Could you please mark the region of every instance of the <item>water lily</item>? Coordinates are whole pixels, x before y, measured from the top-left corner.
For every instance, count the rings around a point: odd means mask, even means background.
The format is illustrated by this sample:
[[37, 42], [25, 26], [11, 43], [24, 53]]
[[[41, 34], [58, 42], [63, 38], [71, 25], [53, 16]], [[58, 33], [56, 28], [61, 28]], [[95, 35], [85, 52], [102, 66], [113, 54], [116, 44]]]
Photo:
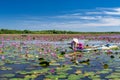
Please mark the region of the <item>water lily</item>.
[[5, 60], [5, 56], [3, 54], [1, 57], [2, 60]]
[[63, 55], [66, 57], [64, 58], [68, 58], [71, 59], [73, 57], [71, 57], [67, 54]]
[[55, 73], [55, 69], [53, 68], [51, 69], [50, 70], [51, 73]]
[[57, 57], [56, 53], [51, 53], [52, 58], [53, 57]]

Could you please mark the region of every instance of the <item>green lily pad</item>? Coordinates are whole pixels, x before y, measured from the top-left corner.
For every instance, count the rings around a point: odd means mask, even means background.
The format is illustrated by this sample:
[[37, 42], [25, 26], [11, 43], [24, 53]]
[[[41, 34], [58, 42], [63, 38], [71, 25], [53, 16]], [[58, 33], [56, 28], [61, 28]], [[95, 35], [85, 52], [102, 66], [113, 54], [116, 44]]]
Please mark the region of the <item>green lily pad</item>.
[[32, 74], [34, 75], [27, 75], [26, 74], [25, 79], [34, 79], [39, 75]]
[[109, 75], [104, 78], [112, 79], [119, 78], [118, 80], [120, 79], [120, 75]]
[[60, 75], [48, 75], [45, 77], [53, 80], [56, 79], [54, 80], [62, 78], [66, 78], [67, 76], [63, 74], [58, 74]]
[[0, 75], [0, 77], [14, 77], [16, 75], [14, 74], [4, 74]]
[[12, 78], [9, 80], [28, 80], [30, 79], [22, 78]]
[[38, 70], [34, 70], [29, 73], [32, 73], [40, 74], [47, 73], [49, 69], [50, 68], [43, 68], [45, 69]]
[[68, 73], [62, 72], [57, 72], [58, 75], [68, 75]]
[[5, 63], [1, 61], [0, 62], [0, 66], [3, 66]]
[[24, 74], [25, 75], [26, 74], [30, 74], [30, 72], [22, 71], [18, 71], [15, 73]]
[[56, 74], [58, 75], [50, 75], [52, 74], [45, 76], [46, 78], [54, 80], [63, 79], [67, 78], [68, 74], [63, 72], [59, 72], [59, 73]]
[[120, 67], [115, 67], [118, 69], [120, 69]]
[[84, 76], [94, 76], [95, 74], [95, 72], [86, 72], [85, 71]]
[[112, 71], [112, 69], [104, 69], [100, 71], [98, 71], [98, 73], [103, 74], [104, 74], [108, 73]]
[[1, 67], [0, 70], [12, 70], [12, 68], [8, 67]]
[[34, 70], [27, 72], [29, 71], [18, 71], [15, 73], [24, 74], [22, 75], [33, 74], [40, 74], [47, 73], [49, 69], [50, 68], [47, 68], [39, 70]]
[[82, 68], [85, 66], [79, 65], [71, 65], [71, 67]]
[[73, 69], [69, 66], [64, 66], [66, 67], [57, 67], [56, 70], [58, 72], [67, 71]]
[[8, 80], [8, 78], [0, 78], [2, 80]]
[[120, 72], [120, 69], [117, 69], [114, 71], [119, 72]]
[[71, 74], [68, 76], [68, 80], [79, 80], [85, 76], [81, 74], [79, 75]]
[[59, 66], [61, 64], [57, 63], [50, 63], [51, 66]]
[[88, 77], [91, 78], [93, 80], [101, 80], [100, 77], [100, 75], [93, 75]]

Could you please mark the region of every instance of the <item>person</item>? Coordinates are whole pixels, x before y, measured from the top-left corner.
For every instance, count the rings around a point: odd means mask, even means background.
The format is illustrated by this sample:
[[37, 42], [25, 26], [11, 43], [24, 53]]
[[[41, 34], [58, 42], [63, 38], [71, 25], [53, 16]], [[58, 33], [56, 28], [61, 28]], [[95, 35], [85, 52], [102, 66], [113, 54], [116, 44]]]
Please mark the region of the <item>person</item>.
[[70, 56], [72, 56], [71, 60], [73, 63], [78, 64], [78, 60], [76, 59], [78, 59], [78, 55], [76, 50], [82, 50], [83, 48], [83, 44], [79, 42], [77, 38], [73, 38], [72, 43], [71, 41], [71, 46], [74, 51]]
[[73, 38], [73, 41], [71, 42], [71, 46], [74, 51], [76, 49], [79, 42], [77, 38]]
[[82, 50], [83, 48], [83, 44], [79, 42], [77, 38], [73, 38], [73, 42], [72, 40], [71, 46], [74, 51], [77, 50]]

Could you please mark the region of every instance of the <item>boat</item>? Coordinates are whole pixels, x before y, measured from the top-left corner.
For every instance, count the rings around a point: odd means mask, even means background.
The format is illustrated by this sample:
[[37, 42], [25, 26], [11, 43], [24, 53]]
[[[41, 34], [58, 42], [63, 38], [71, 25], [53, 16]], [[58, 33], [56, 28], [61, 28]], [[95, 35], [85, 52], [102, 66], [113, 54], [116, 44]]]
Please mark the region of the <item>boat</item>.
[[[87, 47], [83, 46], [82, 48], [76, 48], [76, 51], [86, 51], [99, 50], [106, 50], [119, 49], [119, 46], [115, 44], [105, 44], [103, 45], [95, 45]], [[72, 46], [69, 48], [73, 49]]]

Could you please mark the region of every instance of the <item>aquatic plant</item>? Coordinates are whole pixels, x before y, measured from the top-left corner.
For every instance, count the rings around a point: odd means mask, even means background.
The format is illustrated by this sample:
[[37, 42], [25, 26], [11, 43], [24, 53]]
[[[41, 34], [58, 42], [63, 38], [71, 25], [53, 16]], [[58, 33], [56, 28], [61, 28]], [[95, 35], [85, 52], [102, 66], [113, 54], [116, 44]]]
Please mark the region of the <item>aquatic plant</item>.
[[10, 77], [14, 77], [16, 75], [14, 74], [3, 74], [1, 75], [0, 76], [0, 77], [4, 77], [5, 79], [5, 77], [9, 78]]

